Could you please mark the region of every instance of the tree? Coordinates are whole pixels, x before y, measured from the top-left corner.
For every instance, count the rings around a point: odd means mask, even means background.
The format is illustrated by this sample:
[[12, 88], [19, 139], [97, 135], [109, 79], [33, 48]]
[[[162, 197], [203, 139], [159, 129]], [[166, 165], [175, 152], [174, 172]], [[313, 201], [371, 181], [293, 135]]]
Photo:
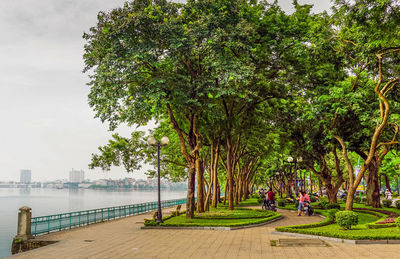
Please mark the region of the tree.
[[[383, 158], [387, 153], [391, 145], [398, 143], [397, 139], [398, 127], [396, 122], [398, 117], [391, 110], [398, 108], [397, 97], [399, 78], [395, 71], [398, 70], [400, 45], [398, 34], [400, 25], [399, 20], [400, 9], [397, 1], [386, 0], [378, 2], [367, 0], [359, 0], [352, 4], [341, 1], [336, 1], [335, 15], [339, 29], [337, 36], [342, 45], [340, 49], [346, 55], [349, 68], [355, 76], [351, 87], [347, 86], [352, 94], [348, 94], [346, 101], [353, 105], [343, 110], [357, 110], [354, 104], [357, 99], [355, 95], [363, 91], [373, 92], [378, 100], [376, 112], [372, 113], [374, 119], [358, 116], [362, 122], [368, 121], [370, 131], [366, 131], [369, 140], [363, 143], [365, 151], [364, 162], [357, 177], [354, 177], [353, 167], [348, 155], [348, 150], [355, 146], [351, 138], [345, 138], [343, 132], [339, 130], [335, 137], [342, 147], [343, 153], [349, 172], [349, 193], [346, 205], [346, 210], [352, 210], [353, 196], [366, 170], [369, 170], [369, 178], [377, 177], [378, 169]], [[379, 197], [379, 190], [373, 190], [374, 196]], [[378, 197], [373, 205], [377, 207], [380, 206]], [[370, 87], [371, 83], [375, 86]], [[367, 109], [364, 114], [368, 113]]]

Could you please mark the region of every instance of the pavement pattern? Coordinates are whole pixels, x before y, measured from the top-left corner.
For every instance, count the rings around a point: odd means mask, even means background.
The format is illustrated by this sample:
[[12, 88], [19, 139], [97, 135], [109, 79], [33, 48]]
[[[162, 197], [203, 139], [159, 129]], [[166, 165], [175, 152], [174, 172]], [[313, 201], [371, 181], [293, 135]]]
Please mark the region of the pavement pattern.
[[[42, 239], [59, 240], [60, 242], [13, 256], [12, 258], [141, 258], [250, 258], [299, 258], [303, 259], [312, 258], [388, 258], [392, 259], [400, 258], [400, 245], [381, 245], [377, 244], [369, 245], [357, 245], [329, 242], [330, 247], [278, 247], [270, 245], [270, 241], [282, 238], [297, 238], [270, 234], [275, 227], [316, 222], [323, 220], [318, 216], [297, 216], [295, 211], [281, 210], [277, 211], [283, 215], [283, 219], [266, 225], [257, 227], [230, 231], [214, 230], [176, 230], [142, 229], [144, 218], [152, 218], [152, 213], [143, 214], [65, 231], [52, 233], [41, 237]], [[173, 209], [164, 209], [165, 216]]]

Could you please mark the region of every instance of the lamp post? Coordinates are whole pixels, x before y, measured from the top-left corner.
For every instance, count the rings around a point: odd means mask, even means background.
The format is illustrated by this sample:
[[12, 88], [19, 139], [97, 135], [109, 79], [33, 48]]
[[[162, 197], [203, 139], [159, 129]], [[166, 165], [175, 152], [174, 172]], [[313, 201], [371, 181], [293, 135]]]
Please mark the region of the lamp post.
[[157, 218], [156, 222], [160, 223], [164, 222], [162, 220], [161, 200], [160, 181], [160, 147], [163, 146], [168, 145], [169, 143], [169, 138], [165, 136], [161, 138], [161, 141], [157, 141], [154, 137], [149, 137], [147, 141], [148, 145], [155, 146], [157, 146], [157, 162], [158, 182], [158, 207]]
[[[297, 173], [296, 166], [297, 162], [302, 162], [303, 160], [303, 158], [302, 157], [296, 158], [292, 158], [294, 157], [289, 156], [287, 160], [290, 164], [294, 164], [294, 165], [293, 169], [294, 167], [295, 179], [295, 193], [297, 197], [298, 193], [297, 178]], [[290, 169], [290, 173], [292, 170], [292, 166]]]

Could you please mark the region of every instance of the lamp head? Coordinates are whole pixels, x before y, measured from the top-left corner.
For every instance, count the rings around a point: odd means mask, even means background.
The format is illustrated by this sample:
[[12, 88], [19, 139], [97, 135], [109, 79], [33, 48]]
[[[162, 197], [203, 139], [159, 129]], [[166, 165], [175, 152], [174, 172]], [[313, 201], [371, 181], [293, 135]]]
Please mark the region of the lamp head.
[[147, 144], [153, 146], [157, 144], [157, 140], [153, 137], [149, 137], [147, 141]]
[[163, 136], [165, 137], [162, 137], [160, 142], [162, 146], [163, 145], [164, 146], [169, 144], [170, 142], [169, 138], [167, 136]]

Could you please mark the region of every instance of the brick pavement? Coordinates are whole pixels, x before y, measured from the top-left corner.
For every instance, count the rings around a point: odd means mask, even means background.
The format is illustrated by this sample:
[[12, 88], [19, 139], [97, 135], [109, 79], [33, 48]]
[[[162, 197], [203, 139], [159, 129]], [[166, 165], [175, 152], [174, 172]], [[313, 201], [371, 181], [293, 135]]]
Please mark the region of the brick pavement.
[[271, 233], [276, 226], [310, 223], [320, 221], [321, 217], [315, 216], [309, 217], [305, 216], [297, 217], [295, 211], [279, 211], [285, 218], [279, 221], [260, 227], [229, 231], [207, 230], [162, 230], [152, 229], [144, 230], [140, 229], [144, 218], [151, 218], [151, 213], [139, 215], [103, 223], [95, 224], [80, 228], [45, 235], [45, 239], [58, 240], [62, 241], [52, 245], [23, 253], [13, 256], [19, 258], [158, 258], [299, 258], [303, 259], [310, 258], [400, 258], [400, 245], [354, 245], [330, 242], [331, 247], [270, 247], [270, 240], [275, 240], [281, 238], [292, 238], [286, 236], [272, 235]]

